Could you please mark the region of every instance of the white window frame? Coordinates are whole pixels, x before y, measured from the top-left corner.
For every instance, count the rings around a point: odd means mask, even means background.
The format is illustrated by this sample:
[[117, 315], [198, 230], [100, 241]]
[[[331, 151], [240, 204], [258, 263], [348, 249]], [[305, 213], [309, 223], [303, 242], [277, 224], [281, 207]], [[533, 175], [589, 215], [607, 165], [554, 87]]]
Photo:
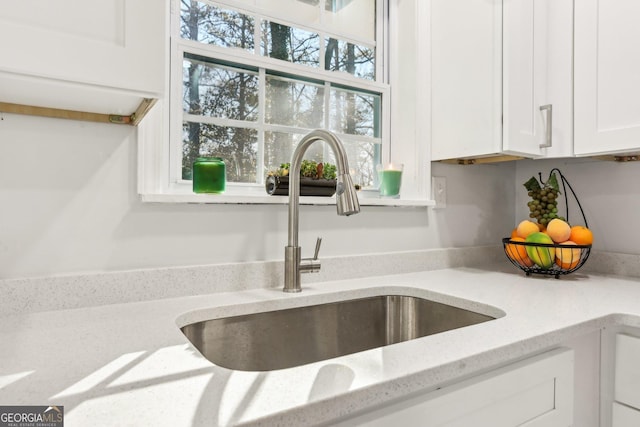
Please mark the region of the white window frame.
[[[359, 88], [380, 93], [382, 97], [382, 112], [381, 133], [383, 162], [395, 161], [405, 163], [405, 172], [401, 199], [377, 199], [374, 194], [362, 194], [361, 205], [429, 206], [434, 204], [427, 197], [429, 184], [430, 164], [424, 154], [429, 152], [429, 147], [418, 143], [416, 138], [407, 138], [407, 132], [394, 132], [394, 115], [405, 114], [409, 109], [416, 118], [420, 113], [404, 102], [398, 102], [390, 85], [411, 84], [403, 81], [404, 77], [390, 73], [391, 62], [398, 60], [390, 49], [401, 39], [399, 32], [407, 33], [398, 26], [387, 37], [382, 31], [389, 31], [389, 24], [379, 25], [376, 37], [385, 42], [383, 47], [379, 42], [377, 49], [382, 49], [382, 54], [376, 56], [376, 79], [381, 81], [369, 81], [346, 74], [321, 70], [310, 71], [309, 67], [282, 61], [237, 49], [230, 49], [207, 45], [189, 40], [168, 37], [168, 44], [166, 65], [174, 79], [179, 80], [181, 84], [171, 84], [167, 81], [165, 93], [170, 94], [169, 99], [160, 100], [159, 105], [150, 112], [138, 129], [139, 160], [138, 165], [138, 190], [143, 201], [149, 202], [188, 203], [228, 203], [285, 204], [288, 198], [282, 196], [268, 196], [262, 187], [256, 184], [227, 183], [227, 191], [221, 195], [194, 194], [191, 190], [191, 181], [182, 181], [179, 176], [179, 169], [172, 150], [181, 150], [181, 144], [171, 141], [182, 141], [182, 59], [185, 51], [204, 56], [211, 56], [212, 52], [218, 57], [233, 62], [248, 62], [257, 67], [274, 68], [317, 80], [319, 71], [323, 80], [336, 84]], [[385, 7], [377, 8], [376, 20], [387, 20], [389, 16], [407, 14], [399, 9], [394, 0], [388, 2], [381, 0]], [[180, 20], [180, 10], [179, 1], [169, 0], [171, 4], [171, 19], [167, 22], [179, 28]], [[334, 204], [333, 198], [304, 197], [300, 203], [313, 204]], [[419, 40], [416, 46], [410, 46], [409, 51], [416, 51], [425, 46]], [[298, 28], [305, 28], [297, 24], [274, 19], [278, 22]], [[419, 17], [414, 16], [416, 32], [420, 30]], [[414, 0], [416, 9], [426, 11], [420, 7], [421, 0]], [[340, 39], [367, 45], [361, 41], [340, 37]], [[391, 138], [399, 135], [399, 139], [391, 145]], [[344, 135], [346, 139], [358, 139], [353, 135]], [[269, 14], [263, 11], [261, 15], [269, 20]], [[171, 34], [177, 34], [177, 28], [172, 28]], [[228, 4], [223, 0], [215, 0], [219, 3]], [[396, 110], [393, 104], [401, 106]]]

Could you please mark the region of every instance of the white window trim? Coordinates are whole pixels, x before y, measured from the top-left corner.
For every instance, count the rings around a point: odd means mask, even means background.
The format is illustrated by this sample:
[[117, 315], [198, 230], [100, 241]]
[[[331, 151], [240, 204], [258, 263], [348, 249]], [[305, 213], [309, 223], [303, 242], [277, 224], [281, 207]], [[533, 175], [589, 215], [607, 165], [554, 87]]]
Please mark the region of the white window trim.
[[[378, 199], [372, 191], [363, 191], [360, 198], [361, 206], [435, 206], [430, 197], [430, 162], [428, 156], [430, 151], [429, 126], [425, 126], [425, 122], [430, 116], [428, 66], [428, 2], [413, 0], [409, 8], [402, 8], [394, 1], [390, 1], [389, 10], [378, 11], [377, 19], [402, 20], [403, 26], [392, 25], [382, 61], [387, 61], [385, 81], [390, 81], [392, 90], [382, 83], [370, 82], [371, 90], [383, 93], [383, 115], [382, 138], [384, 146], [382, 162], [394, 161], [405, 164], [401, 199]], [[189, 185], [170, 183], [170, 140], [172, 136], [169, 127], [172, 110], [167, 99], [161, 100], [138, 127], [138, 192], [143, 202], [164, 203], [253, 204], [287, 204], [287, 196], [269, 196], [255, 184], [228, 184], [226, 193], [220, 195], [194, 194]], [[334, 198], [312, 197], [301, 197], [301, 204], [320, 205], [335, 204]], [[335, 73], [326, 79], [338, 84], [353, 85], [354, 77]], [[297, 64], [284, 64], [297, 74], [308, 75], [304, 67]], [[254, 62], [257, 55], [234, 50], [231, 54], [245, 60], [248, 54]], [[412, 100], [401, 99], [403, 88], [415, 92]], [[176, 42], [170, 49], [174, 55], [183, 55]], [[194, 42], [189, 51], [196, 52], [202, 48]], [[170, 69], [170, 56], [166, 54], [166, 68]], [[269, 58], [259, 58], [267, 65], [274, 59]], [[167, 78], [165, 93], [169, 94], [170, 86]], [[179, 44], [190, 45], [192, 41], [184, 40]], [[413, 67], [408, 74], [401, 71]], [[358, 85], [362, 87], [363, 81], [358, 80]], [[173, 9], [170, 13], [181, 13]]]

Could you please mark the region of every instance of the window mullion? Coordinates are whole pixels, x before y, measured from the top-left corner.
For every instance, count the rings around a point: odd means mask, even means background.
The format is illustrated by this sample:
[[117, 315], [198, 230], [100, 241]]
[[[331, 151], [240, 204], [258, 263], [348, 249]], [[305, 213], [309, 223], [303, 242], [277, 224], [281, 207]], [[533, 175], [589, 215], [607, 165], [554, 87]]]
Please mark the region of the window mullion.
[[[330, 130], [330, 112], [331, 112], [330, 108], [331, 86], [330, 82], [325, 82], [324, 87], [324, 129]], [[328, 158], [329, 154], [328, 147], [326, 143], [325, 145], [323, 153], [324, 158]]]
[[[305, 77], [310, 79], [328, 81], [338, 84], [356, 88], [378, 92], [386, 85], [381, 84], [374, 80], [360, 79], [349, 74], [332, 72], [319, 68], [312, 68], [302, 65], [254, 54], [236, 49], [225, 48], [209, 45], [203, 45], [190, 40], [181, 39], [177, 42], [185, 52], [200, 56], [221, 59], [225, 59], [232, 63], [241, 64], [249, 64], [287, 74]], [[323, 52], [326, 50], [326, 47], [321, 47]], [[324, 54], [321, 60], [324, 61]], [[323, 33], [325, 38], [327, 33]]]
[[256, 121], [248, 121], [217, 117], [206, 116], [191, 114], [183, 112], [183, 120], [185, 121], [212, 125], [224, 127], [245, 128], [254, 129], [259, 131], [260, 129], [259, 123]]
[[256, 160], [257, 168], [256, 180], [258, 184], [262, 184], [265, 177], [265, 138], [266, 104], [266, 72], [264, 68], [259, 68], [259, 75], [258, 100], [258, 139], [257, 162]]
[[254, 29], [254, 53], [258, 58], [261, 54], [262, 34], [262, 17], [260, 16], [254, 15], [255, 22]]
[[388, 2], [379, 0], [376, 0], [376, 22], [380, 22], [382, 24], [376, 26], [376, 52], [375, 56], [376, 76], [376, 82], [383, 83], [389, 83], [389, 78], [388, 74], [389, 66], [389, 42], [390, 38], [388, 35], [390, 30], [388, 25], [389, 9]]
[[[319, 52], [320, 57], [319, 60], [319, 68], [322, 70], [326, 70], [325, 60], [326, 56], [326, 37], [324, 31], [318, 31], [320, 39]], [[329, 0], [320, 0], [319, 4], [320, 10], [320, 28], [324, 28], [325, 15], [324, 10], [325, 12], [325, 2]]]
[[319, 51], [319, 68], [322, 70], [327, 70], [326, 65], [326, 37], [325, 33], [320, 31], [318, 34], [320, 38]]

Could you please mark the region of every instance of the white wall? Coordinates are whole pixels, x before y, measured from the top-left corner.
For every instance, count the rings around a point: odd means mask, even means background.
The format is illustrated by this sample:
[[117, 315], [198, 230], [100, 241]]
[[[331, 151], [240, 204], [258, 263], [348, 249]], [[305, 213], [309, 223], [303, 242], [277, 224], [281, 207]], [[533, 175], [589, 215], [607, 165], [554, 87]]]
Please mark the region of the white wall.
[[[528, 217], [528, 209], [526, 205], [529, 198], [522, 184], [532, 176], [538, 177], [538, 172], [542, 173], [544, 179], [546, 180], [552, 168], [557, 167], [567, 179], [576, 193], [584, 211], [588, 225], [594, 233], [593, 250], [640, 255], [640, 228], [637, 223], [640, 213], [640, 162], [618, 163], [610, 161], [601, 161], [585, 158], [559, 160], [530, 160], [517, 162], [515, 179], [516, 195], [516, 223]], [[569, 194], [569, 221], [574, 225], [584, 225], [580, 211]], [[564, 200], [559, 205], [560, 212], [564, 213]]]
[[[136, 131], [130, 127], [3, 114], [0, 123], [0, 279], [54, 275], [67, 273], [210, 264], [281, 259], [286, 242], [287, 206], [173, 205], [140, 203], [136, 193]], [[345, 218], [336, 216], [335, 207], [302, 206], [300, 220], [300, 240], [305, 255], [311, 252], [317, 235], [323, 237], [321, 256], [332, 256], [499, 244], [499, 239], [511, 229], [514, 217], [514, 189], [515, 163], [495, 165], [461, 166], [434, 164], [432, 174], [447, 177], [448, 197], [446, 209], [364, 207], [361, 214]]]

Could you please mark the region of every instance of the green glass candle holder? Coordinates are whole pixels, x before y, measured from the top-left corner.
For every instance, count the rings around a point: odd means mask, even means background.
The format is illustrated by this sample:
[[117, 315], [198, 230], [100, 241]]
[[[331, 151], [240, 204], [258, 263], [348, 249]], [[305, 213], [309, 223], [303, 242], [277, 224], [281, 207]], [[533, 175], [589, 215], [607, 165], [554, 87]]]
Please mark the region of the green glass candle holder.
[[380, 185], [379, 190], [380, 197], [387, 198], [399, 198], [402, 178], [403, 164], [391, 163], [387, 165], [377, 165], [378, 176]]
[[226, 167], [222, 158], [216, 157], [198, 157], [193, 164], [193, 175], [192, 179], [193, 189], [194, 193], [208, 193], [219, 194], [225, 192], [226, 182]]

